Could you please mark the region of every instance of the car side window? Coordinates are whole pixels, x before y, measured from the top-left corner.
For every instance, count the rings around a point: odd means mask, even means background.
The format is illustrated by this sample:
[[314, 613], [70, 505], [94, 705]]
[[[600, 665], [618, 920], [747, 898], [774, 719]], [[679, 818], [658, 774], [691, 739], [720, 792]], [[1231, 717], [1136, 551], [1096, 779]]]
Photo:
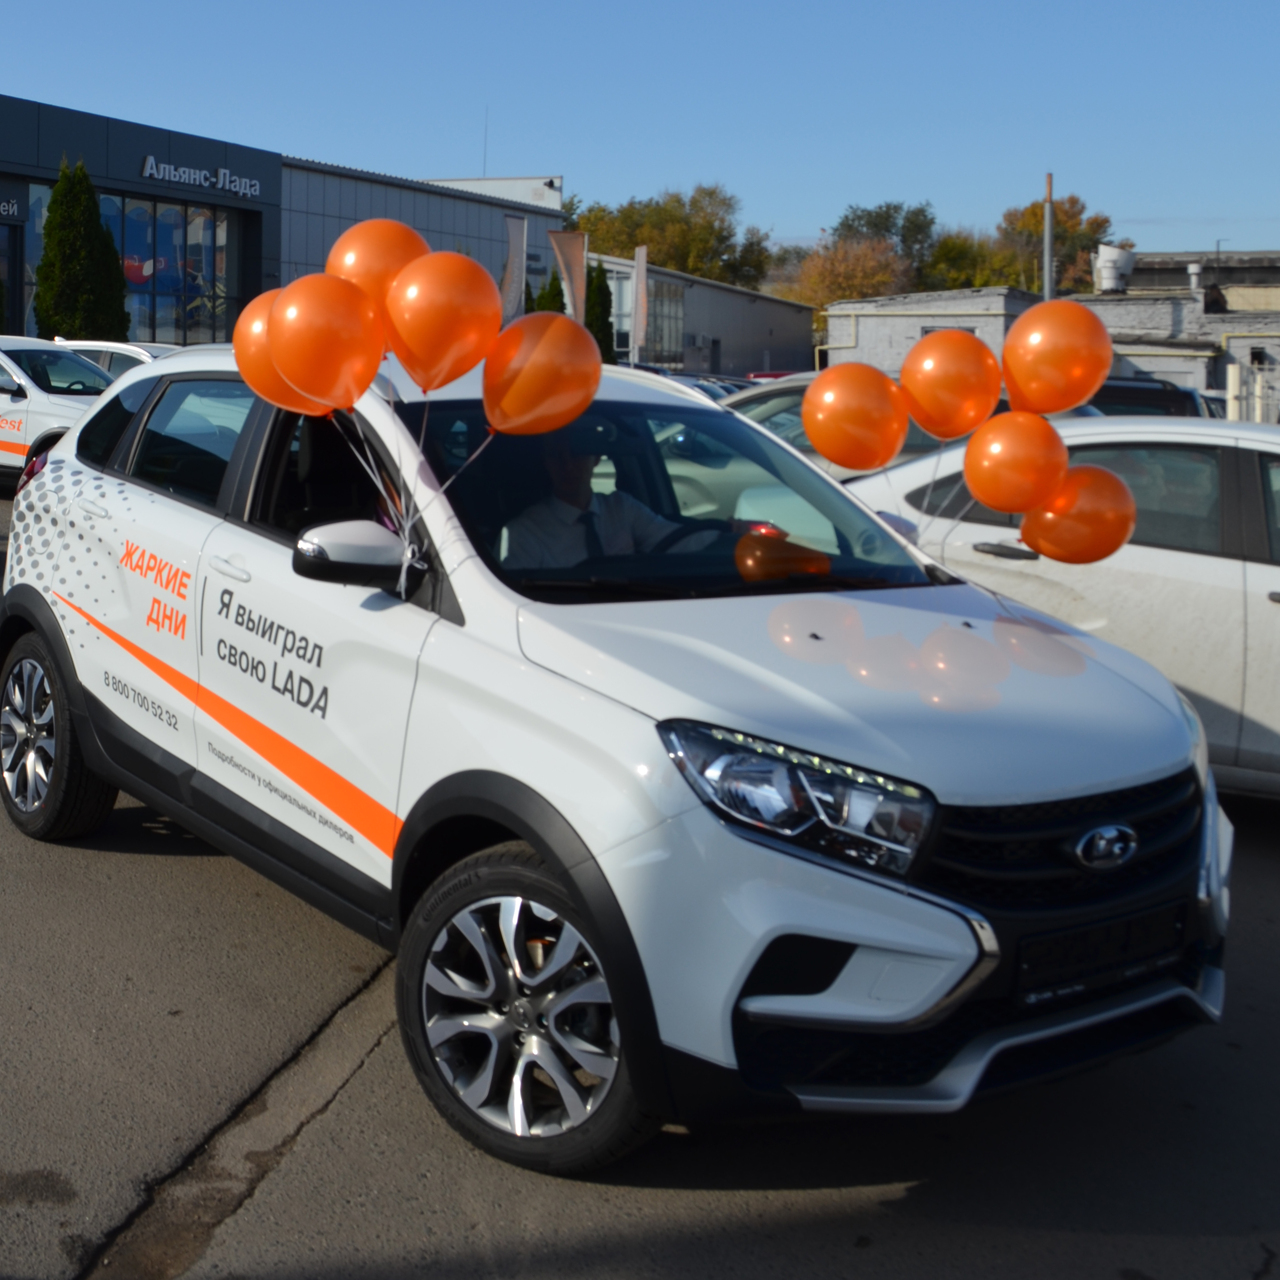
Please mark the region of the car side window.
[[1280, 563], [1280, 456], [1261, 455], [1264, 500], [1270, 552], [1273, 562]]
[[1134, 495], [1137, 509], [1137, 525], [1131, 541], [1135, 544], [1212, 555], [1222, 552], [1220, 450], [1212, 447], [1154, 444], [1079, 447], [1070, 451], [1072, 464], [1090, 464], [1108, 468], [1125, 480]]
[[394, 530], [384, 490], [394, 493], [397, 487], [390, 483], [390, 468], [375, 450], [373, 460], [385, 477], [381, 488], [365, 470], [352, 447], [355, 429], [346, 415], [336, 414], [332, 418], [310, 417], [280, 411], [271, 426], [262, 473], [254, 501], [253, 522], [293, 538], [306, 529], [321, 524], [360, 519], [372, 520]]
[[152, 378], [133, 382], [98, 406], [82, 427], [76, 443], [77, 456], [81, 461], [98, 468], [104, 467], [127, 428], [153, 389], [157, 380]]
[[907, 503], [916, 510], [926, 515], [953, 520], [962, 519], [966, 522], [1010, 528], [1017, 524], [1016, 516], [994, 510], [973, 500], [960, 471], [919, 487], [905, 495]]
[[209, 380], [178, 380], [169, 385], [147, 419], [129, 472], [135, 479], [188, 500], [211, 506], [215, 505], [229, 461], [255, 400], [254, 393], [239, 380]]
[[110, 375], [114, 378], [144, 362], [139, 357], [125, 353], [113, 352], [109, 354], [106, 367]]

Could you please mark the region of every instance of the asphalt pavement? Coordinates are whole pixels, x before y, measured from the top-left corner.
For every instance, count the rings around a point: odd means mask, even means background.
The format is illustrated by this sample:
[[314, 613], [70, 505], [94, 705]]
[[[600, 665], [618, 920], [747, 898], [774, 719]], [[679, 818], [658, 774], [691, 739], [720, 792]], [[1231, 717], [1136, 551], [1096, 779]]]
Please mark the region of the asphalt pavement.
[[594, 1180], [556, 1180], [510, 1168], [468, 1147], [428, 1106], [405, 1061], [394, 1024], [390, 966], [384, 954], [141, 806], [124, 800], [101, 836], [75, 846], [39, 846], [0, 821], [0, 1277], [212, 1277], [639, 1277], [643, 1276], [1108, 1277], [1124, 1280], [1280, 1276], [1280, 1107], [1274, 1066], [1280, 1054], [1280, 972], [1275, 955], [1280, 909], [1279, 805], [1233, 802], [1238, 831], [1226, 1022], [1082, 1076], [985, 1101], [953, 1117], [860, 1119], [662, 1134], [649, 1147]]

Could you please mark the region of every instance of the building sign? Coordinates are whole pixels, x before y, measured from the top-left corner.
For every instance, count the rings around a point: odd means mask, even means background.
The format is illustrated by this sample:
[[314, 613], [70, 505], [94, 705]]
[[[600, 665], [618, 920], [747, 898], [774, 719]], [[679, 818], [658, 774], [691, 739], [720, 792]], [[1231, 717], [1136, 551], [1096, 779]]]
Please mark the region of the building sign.
[[29, 183], [24, 180], [0, 179], [0, 223], [25, 223], [28, 215]]
[[228, 192], [246, 198], [260, 196], [260, 180], [234, 175], [226, 168], [211, 170], [176, 166], [166, 163], [158, 164], [153, 156], [146, 156], [141, 176], [172, 184], [187, 185]]

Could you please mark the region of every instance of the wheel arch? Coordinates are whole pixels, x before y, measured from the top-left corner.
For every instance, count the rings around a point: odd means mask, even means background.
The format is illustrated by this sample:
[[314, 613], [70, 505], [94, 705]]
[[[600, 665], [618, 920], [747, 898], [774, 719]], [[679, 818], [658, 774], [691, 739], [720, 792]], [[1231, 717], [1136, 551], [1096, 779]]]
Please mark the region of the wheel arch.
[[436, 878], [467, 856], [510, 839], [525, 840], [564, 884], [581, 913], [596, 925], [599, 937], [592, 940], [606, 967], [635, 1085], [643, 1108], [652, 1115], [671, 1116], [675, 1113], [666, 1079], [656, 1015], [639, 953], [617, 898], [586, 843], [560, 811], [544, 797], [521, 781], [493, 771], [475, 770], [458, 773], [436, 783], [416, 802], [405, 820], [394, 855], [392, 901], [396, 914], [396, 941], [421, 894]]
[[73, 660], [62, 627], [48, 602], [36, 588], [20, 582], [6, 593], [0, 606], [0, 661], [6, 656], [14, 644], [24, 633], [35, 631], [48, 647], [73, 715], [85, 715], [85, 703]]
[[24, 467], [41, 454], [47, 452], [67, 434], [69, 428], [57, 428], [45, 432], [30, 446], [25, 456]]

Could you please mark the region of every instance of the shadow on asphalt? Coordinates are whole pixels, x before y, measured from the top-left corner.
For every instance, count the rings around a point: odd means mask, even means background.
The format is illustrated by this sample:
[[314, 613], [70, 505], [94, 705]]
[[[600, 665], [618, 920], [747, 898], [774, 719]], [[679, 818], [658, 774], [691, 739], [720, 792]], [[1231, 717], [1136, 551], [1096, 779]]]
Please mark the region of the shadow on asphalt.
[[128, 796], [122, 795], [104, 826], [81, 841], [67, 842], [70, 846], [91, 849], [97, 852], [130, 855], [176, 857], [221, 857], [225, 855], [168, 818]]

